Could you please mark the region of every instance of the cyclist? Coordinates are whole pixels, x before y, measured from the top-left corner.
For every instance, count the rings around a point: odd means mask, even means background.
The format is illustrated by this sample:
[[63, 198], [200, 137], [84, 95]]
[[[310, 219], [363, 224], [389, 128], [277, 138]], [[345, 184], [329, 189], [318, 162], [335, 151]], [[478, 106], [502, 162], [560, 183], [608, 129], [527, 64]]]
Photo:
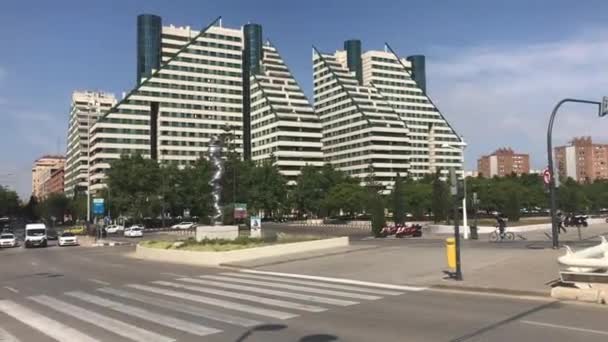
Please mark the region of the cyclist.
[[505, 234], [505, 230], [507, 226], [507, 221], [508, 219], [501, 214], [500, 213], [496, 213], [495, 216], [496, 221], [497, 219], [497, 224], [499, 231], [501, 240], [502, 239], [504, 239]]

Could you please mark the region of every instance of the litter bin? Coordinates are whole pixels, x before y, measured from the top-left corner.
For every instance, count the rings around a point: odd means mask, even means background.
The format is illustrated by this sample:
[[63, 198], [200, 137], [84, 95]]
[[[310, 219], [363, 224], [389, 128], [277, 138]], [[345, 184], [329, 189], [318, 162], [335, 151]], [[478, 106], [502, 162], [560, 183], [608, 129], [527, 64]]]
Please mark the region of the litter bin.
[[448, 267], [452, 269], [456, 269], [456, 251], [455, 238], [451, 237], [445, 240], [446, 253], [447, 263]]
[[474, 240], [478, 240], [478, 227], [475, 225], [469, 227], [470, 231], [470, 238]]

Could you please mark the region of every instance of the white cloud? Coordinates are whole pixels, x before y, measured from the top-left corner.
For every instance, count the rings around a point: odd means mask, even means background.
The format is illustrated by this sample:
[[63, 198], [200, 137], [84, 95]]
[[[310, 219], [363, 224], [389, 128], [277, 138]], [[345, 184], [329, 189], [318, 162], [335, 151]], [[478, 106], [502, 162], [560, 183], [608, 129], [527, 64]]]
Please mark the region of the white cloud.
[[[562, 98], [574, 97], [599, 101], [603, 95], [608, 95], [608, 79], [604, 76], [608, 54], [608, 31], [591, 30], [561, 41], [543, 42], [534, 44], [478, 46], [461, 49], [441, 48], [431, 55], [427, 64], [430, 95], [439, 100], [441, 109], [468, 143], [468, 167], [475, 167], [474, 161], [482, 154], [486, 154], [501, 146], [511, 146], [515, 149], [530, 153], [535, 167], [543, 167], [546, 163], [546, 133], [549, 114], [555, 104]], [[605, 133], [608, 123], [597, 118], [597, 109], [588, 105], [566, 105], [559, 111], [554, 130], [554, 144], [563, 144], [575, 136], [591, 135], [597, 140], [608, 141]]]

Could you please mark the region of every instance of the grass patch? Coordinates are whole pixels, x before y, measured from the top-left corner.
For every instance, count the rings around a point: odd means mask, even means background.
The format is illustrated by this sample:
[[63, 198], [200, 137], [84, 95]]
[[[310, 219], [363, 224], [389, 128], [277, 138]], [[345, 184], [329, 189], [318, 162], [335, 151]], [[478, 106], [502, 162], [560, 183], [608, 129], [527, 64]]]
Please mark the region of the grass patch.
[[313, 235], [295, 235], [279, 233], [276, 236], [260, 238], [240, 237], [234, 240], [216, 239], [206, 239], [199, 242], [192, 238], [183, 241], [151, 240], [143, 241], [139, 244], [144, 247], [172, 250], [176, 250], [210, 252], [221, 252], [252, 248], [279, 244], [299, 242], [318, 240], [323, 238]]

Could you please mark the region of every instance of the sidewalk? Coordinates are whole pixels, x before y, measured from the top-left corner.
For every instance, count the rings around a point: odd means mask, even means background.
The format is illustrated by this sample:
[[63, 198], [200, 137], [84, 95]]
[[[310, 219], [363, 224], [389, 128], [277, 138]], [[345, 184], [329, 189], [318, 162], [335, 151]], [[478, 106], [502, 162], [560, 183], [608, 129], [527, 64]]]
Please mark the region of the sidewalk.
[[[495, 292], [504, 294], [549, 296], [551, 288], [549, 284], [560, 276], [556, 257], [566, 254], [564, 249], [552, 250], [550, 239], [541, 232], [521, 233], [526, 240], [519, 238], [515, 241], [496, 243], [489, 242], [486, 235], [481, 235], [479, 240], [462, 241], [461, 257], [464, 281], [446, 280], [443, 272], [446, 268], [446, 257], [443, 239], [397, 239], [389, 240], [379, 239], [355, 242], [346, 253], [333, 253], [329, 251], [324, 255], [315, 255], [297, 260], [274, 261], [270, 263], [259, 262], [241, 266], [253, 267], [261, 270], [353, 279], [393, 284], [426, 286], [438, 288], [451, 288], [482, 292]], [[583, 232], [583, 238], [589, 239], [578, 242], [577, 229], [571, 229], [565, 234], [560, 235], [560, 245], [566, 244], [576, 249], [600, 243], [597, 235], [608, 233], [608, 224], [586, 228]]]

